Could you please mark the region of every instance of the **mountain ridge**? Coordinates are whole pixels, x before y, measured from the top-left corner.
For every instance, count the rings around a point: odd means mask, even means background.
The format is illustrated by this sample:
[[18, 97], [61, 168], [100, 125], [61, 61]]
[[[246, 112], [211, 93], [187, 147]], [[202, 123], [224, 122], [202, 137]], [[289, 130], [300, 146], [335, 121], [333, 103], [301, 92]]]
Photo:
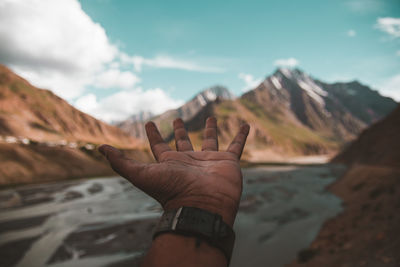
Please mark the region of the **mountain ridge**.
[[[255, 88], [236, 98], [209, 100], [206, 105], [197, 105], [197, 109], [192, 109], [191, 116], [183, 117], [186, 127], [192, 137], [194, 145], [198, 147], [202, 139], [201, 131], [206, 116], [216, 116], [220, 124], [219, 134], [222, 145], [226, 145], [239, 124], [245, 121], [251, 124], [254, 136], [251, 132], [247, 144], [248, 150], [269, 150], [265, 153], [267, 159], [271, 155], [281, 159], [288, 155], [306, 155], [332, 153], [336, 151], [347, 142], [355, 138], [363, 129], [389, 112], [396, 106], [396, 102], [357, 82], [328, 84], [313, 78], [299, 69], [278, 68], [273, 74], [268, 76]], [[151, 119], [158, 125], [163, 136], [169, 141], [173, 138], [171, 123], [172, 120], [182, 115], [178, 110], [168, 111]], [[137, 122], [130, 130], [136, 137], [144, 139], [144, 122]], [[203, 93], [201, 92], [182, 106], [189, 106], [193, 100]], [[248, 155], [250, 159], [255, 159], [264, 153], [260, 152], [254, 157]], [[137, 134], [138, 127], [142, 130], [141, 134]]]
[[174, 118], [181, 117], [185, 121], [190, 120], [194, 116], [205, 106], [210, 102], [219, 101], [225, 99], [234, 99], [235, 97], [227, 88], [222, 86], [216, 85], [203, 90], [197, 94], [187, 102], [180, 107], [176, 109], [172, 109], [165, 112], [159, 115], [155, 116], [150, 116], [145, 119], [141, 121], [137, 120], [133, 121], [129, 119], [115, 124], [115, 125], [131, 135], [136, 138], [144, 140], [146, 139], [146, 135], [144, 126], [144, 122], [145, 122], [151, 119], [160, 125], [162, 133], [170, 132], [166, 134], [169, 138], [172, 127], [172, 122]]

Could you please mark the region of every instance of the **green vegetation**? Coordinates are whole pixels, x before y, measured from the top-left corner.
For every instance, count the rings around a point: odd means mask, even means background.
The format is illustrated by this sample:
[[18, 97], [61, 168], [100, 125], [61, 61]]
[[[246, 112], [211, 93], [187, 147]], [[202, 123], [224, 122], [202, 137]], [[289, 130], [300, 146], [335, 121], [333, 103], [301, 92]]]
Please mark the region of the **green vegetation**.
[[255, 103], [252, 102], [247, 99], [241, 98], [240, 101], [247, 109], [253, 113], [258, 117], [260, 118], [265, 117], [265, 113], [261, 107]]
[[236, 112], [236, 109], [233, 104], [233, 101], [225, 101], [218, 105], [218, 113], [220, 116], [225, 118], [229, 116], [232, 112]]
[[160, 126], [159, 124], [160, 130], [160, 132], [164, 138], [166, 138], [170, 136], [173, 131], [172, 120], [172, 119], [170, 120], [164, 120], [160, 121]]
[[21, 90], [21, 88], [18, 83], [13, 83], [13, 85], [12, 83], [10, 87], [9, 87], [12, 92], [19, 93]]

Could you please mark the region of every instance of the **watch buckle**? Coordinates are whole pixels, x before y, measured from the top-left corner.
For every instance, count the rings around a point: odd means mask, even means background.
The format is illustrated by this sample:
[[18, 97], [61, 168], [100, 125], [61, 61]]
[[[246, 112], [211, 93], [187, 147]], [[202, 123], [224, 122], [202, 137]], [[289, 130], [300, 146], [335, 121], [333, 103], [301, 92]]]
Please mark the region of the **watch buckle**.
[[180, 207], [177, 211], [173, 219], [171, 229], [174, 230], [176, 229], [176, 226], [178, 222], [179, 217], [182, 211], [183, 207]]

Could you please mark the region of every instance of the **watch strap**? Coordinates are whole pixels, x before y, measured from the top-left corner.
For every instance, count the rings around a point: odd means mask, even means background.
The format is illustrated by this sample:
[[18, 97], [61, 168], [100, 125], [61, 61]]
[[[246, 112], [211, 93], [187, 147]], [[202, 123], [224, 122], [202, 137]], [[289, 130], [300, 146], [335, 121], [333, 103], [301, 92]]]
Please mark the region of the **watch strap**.
[[170, 232], [185, 235], [199, 237], [206, 240], [209, 244], [222, 250], [229, 264], [234, 245], [235, 237], [234, 232], [230, 226], [223, 222], [222, 218], [219, 214], [215, 214], [205, 210], [193, 207], [181, 207], [178, 209], [165, 211], [160, 220], [152, 239], [155, 239], [159, 234]]

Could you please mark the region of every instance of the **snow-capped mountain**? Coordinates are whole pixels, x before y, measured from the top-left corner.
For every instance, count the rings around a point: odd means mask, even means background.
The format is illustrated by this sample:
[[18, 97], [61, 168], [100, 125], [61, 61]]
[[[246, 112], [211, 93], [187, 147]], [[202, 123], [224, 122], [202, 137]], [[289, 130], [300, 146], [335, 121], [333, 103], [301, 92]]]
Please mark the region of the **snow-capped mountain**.
[[[385, 116], [396, 107], [396, 102], [390, 98], [381, 96], [378, 92], [356, 81], [345, 83], [325, 83], [314, 78], [298, 69], [292, 69], [280, 68], [269, 76], [254, 89], [247, 92], [239, 98], [235, 98], [226, 88], [218, 86], [210, 88], [200, 93], [178, 109], [168, 111], [151, 119], [159, 126], [162, 134], [169, 141], [173, 139], [172, 120], [178, 117], [182, 118], [192, 137], [192, 141], [198, 148], [202, 138], [201, 132], [205, 119], [209, 116], [216, 116], [219, 122], [219, 130], [220, 144], [223, 146], [230, 142], [236, 130], [243, 121], [249, 122], [252, 128], [246, 146], [252, 154], [259, 153], [255, 157], [260, 161], [260, 153], [269, 157], [288, 155], [321, 154], [337, 151], [344, 144], [353, 139], [367, 126]], [[140, 122], [130, 123], [129, 133], [136, 137], [145, 138], [144, 123]], [[253, 155], [246, 155], [251, 159]]]
[[337, 83], [329, 84], [314, 79], [307, 74], [297, 69], [278, 69], [274, 74], [268, 77], [255, 89], [242, 96], [244, 98], [255, 102], [262, 106], [265, 111], [273, 114], [283, 112], [289, 117], [291, 117], [315, 131], [328, 134], [333, 134], [333, 137], [342, 140], [347, 140], [353, 138], [360, 133], [360, 131], [373, 122], [383, 117], [396, 107], [396, 102], [390, 98], [381, 96], [379, 93], [356, 81], [348, 83]]
[[185, 121], [189, 120], [193, 117], [204, 107], [208, 104], [216, 101], [229, 100], [233, 100], [235, 97], [228, 89], [222, 86], [215, 86], [207, 89], [203, 91], [198, 94], [188, 102], [176, 110], [172, 111], [172, 113], [175, 113]]
[[127, 119], [124, 121], [131, 122], [135, 122], [146, 121], [155, 116], [154, 115], [152, 112], [146, 111], [142, 111], [137, 114], [132, 115]]
[[161, 131], [167, 136], [169, 136], [172, 129], [171, 124], [174, 119], [179, 117], [186, 121], [191, 119], [210, 103], [218, 101], [235, 99], [235, 95], [231, 93], [228, 89], [222, 86], [214, 86], [204, 90], [195, 96], [189, 101], [177, 109], [170, 110], [158, 116], [142, 116], [140, 120], [140, 115], [134, 115], [128, 119], [117, 124], [121, 129], [135, 137], [145, 139], [146, 137], [144, 126], [145, 122], [151, 119], [161, 125]]

